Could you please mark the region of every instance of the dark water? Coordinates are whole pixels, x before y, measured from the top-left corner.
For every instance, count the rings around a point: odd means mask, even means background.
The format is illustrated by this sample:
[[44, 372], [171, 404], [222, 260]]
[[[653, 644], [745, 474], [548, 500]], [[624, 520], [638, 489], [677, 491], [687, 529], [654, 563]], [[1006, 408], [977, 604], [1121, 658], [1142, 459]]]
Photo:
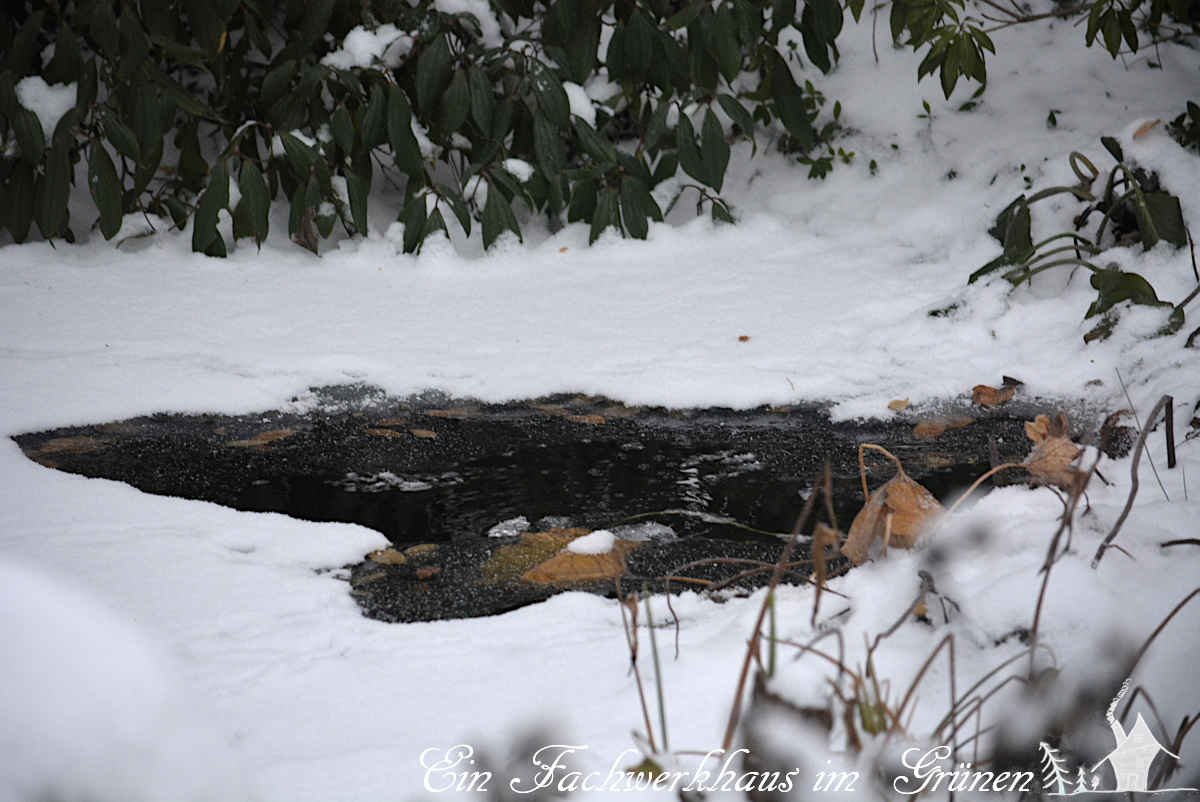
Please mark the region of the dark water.
[[[668, 525], [681, 535], [696, 534], [728, 538], [761, 537], [736, 526], [711, 520], [715, 515], [771, 532], [789, 532], [804, 504], [810, 478], [782, 476], [764, 467], [754, 453], [659, 442], [611, 442], [577, 441], [569, 444], [526, 448], [450, 466], [439, 472], [401, 475], [295, 476], [253, 484], [240, 495], [238, 509], [279, 512], [306, 520], [356, 523], [378, 530], [396, 544], [451, 541], [481, 537], [497, 523], [523, 515], [531, 524], [549, 516], [591, 528], [615, 526], [641, 514]], [[835, 483], [835, 511], [844, 529], [862, 503], [859, 482], [846, 480]], [[940, 499], [953, 487], [967, 484], [983, 469], [973, 465], [926, 478], [924, 482]], [[685, 510], [693, 514], [662, 513], [666, 510]]]

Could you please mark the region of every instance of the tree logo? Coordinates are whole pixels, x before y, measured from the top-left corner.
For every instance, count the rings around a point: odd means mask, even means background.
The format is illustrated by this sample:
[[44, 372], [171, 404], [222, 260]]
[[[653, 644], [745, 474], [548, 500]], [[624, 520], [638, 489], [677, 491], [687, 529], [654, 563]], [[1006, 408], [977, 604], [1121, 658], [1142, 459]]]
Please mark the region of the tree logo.
[[[1073, 778], [1066, 761], [1054, 747], [1044, 741], [1040, 743], [1043, 788], [1052, 796], [1065, 796], [1086, 793], [1195, 791], [1195, 788], [1170, 788], [1150, 789], [1150, 769], [1161, 752], [1171, 760], [1178, 760], [1179, 756], [1170, 751], [1157, 740], [1140, 713], [1131, 729], [1127, 732], [1115, 715], [1117, 706], [1128, 690], [1130, 680], [1126, 679], [1107, 710], [1106, 719], [1114, 736], [1115, 748], [1089, 770], [1080, 765]], [[1107, 762], [1115, 776], [1115, 787], [1100, 789], [1101, 775], [1097, 772]]]

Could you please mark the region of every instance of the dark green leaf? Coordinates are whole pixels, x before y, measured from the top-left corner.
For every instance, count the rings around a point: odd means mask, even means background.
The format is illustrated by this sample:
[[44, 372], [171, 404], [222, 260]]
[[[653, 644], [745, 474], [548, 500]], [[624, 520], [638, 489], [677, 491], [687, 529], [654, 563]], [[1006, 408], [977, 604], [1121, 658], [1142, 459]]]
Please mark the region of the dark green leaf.
[[1031, 217], [1028, 205], [1023, 202], [1013, 212], [1007, 221], [1004, 237], [1004, 252], [1010, 263], [1015, 264], [1026, 260], [1033, 254], [1033, 244], [1031, 236]]
[[399, 86], [390, 86], [387, 107], [387, 124], [388, 136], [396, 165], [411, 177], [424, 173], [423, 158], [412, 128], [412, 113], [406, 96]]
[[735, 224], [735, 219], [726, 205], [719, 200], [714, 200], [711, 205], [711, 216], [714, 222], [721, 222], [731, 224]]
[[98, 83], [98, 77], [95, 59], [89, 59], [82, 67], [77, 95], [76, 107], [86, 113], [95, 102], [97, 97]]
[[749, 136], [754, 143], [754, 124], [751, 115], [741, 103], [731, 95], [721, 94], [717, 99], [721, 107], [725, 112], [741, 129], [744, 135]]
[[604, 190], [599, 193], [596, 206], [592, 216], [589, 237], [589, 245], [594, 243], [608, 226], [620, 226], [617, 193], [612, 190]]
[[290, 133], [283, 133], [280, 137], [284, 148], [286, 157], [296, 176], [302, 183], [307, 181], [308, 176], [314, 168], [315, 164], [320, 157], [306, 144]]
[[439, 185], [438, 189], [440, 197], [450, 205], [452, 211], [457, 219], [465, 234], [469, 236], [471, 231], [471, 217], [465, 201], [458, 192], [444, 185]]
[[550, 122], [561, 128], [567, 127], [571, 120], [569, 101], [560, 81], [554, 73], [547, 69], [538, 69], [534, 79], [534, 85], [539, 107], [542, 112]]
[[1135, 202], [1135, 212], [1139, 227], [1143, 235], [1143, 245], [1147, 250], [1155, 244], [1147, 239], [1148, 232], [1153, 231], [1156, 235], [1155, 241], [1159, 238], [1166, 240], [1178, 248], [1186, 246], [1188, 241], [1186, 224], [1183, 217], [1179, 198], [1166, 192], [1146, 192], [1141, 194], [1144, 206]]
[[388, 141], [388, 130], [387, 126], [388, 108], [387, 98], [382, 88], [377, 85], [372, 88], [370, 99], [362, 119], [362, 132], [364, 145], [368, 148], [373, 148]]
[[80, 41], [73, 30], [63, 21], [59, 27], [54, 45], [54, 54], [42, 75], [48, 84], [76, 82], [80, 78], [82, 70], [82, 63]]
[[298, 63], [295, 59], [289, 59], [278, 64], [267, 73], [261, 82], [260, 99], [263, 106], [268, 107], [272, 105], [286, 93], [297, 71]]
[[371, 184], [371, 173], [369, 162], [361, 175], [358, 171], [346, 173], [347, 191], [350, 209], [356, 232], [365, 238], [368, 233], [368, 200]]
[[1132, 13], [1127, 8], [1118, 13], [1118, 17], [1122, 34], [1125, 42], [1131, 51], [1136, 53], [1138, 49], [1138, 35], [1132, 19]]
[[777, 116], [802, 149], [806, 150], [812, 146], [815, 135], [809, 115], [805, 107], [803, 92], [791, 76], [790, 69], [785, 60], [776, 53], [772, 52], [771, 87]]
[[133, 132], [113, 114], [105, 116], [103, 123], [103, 131], [106, 137], [118, 153], [136, 163], [140, 162], [140, 153], [136, 138]]
[[472, 66], [468, 72], [468, 79], [470, 98], [471, 115], [477, 126], [486, 134], [490, 132], [494, 106], [493, 90], [484, 72], [478, 66]]
[[590, 220], [594, 215], [597, 203], [597, 182], [590, 178], [585, 178], [578, 181], [572, 186], [570, 202], [568, 208], [568, 222], [577, 222], [583, 220]]
[[5, 201], [0, 208], [8, 207], [4, 214], [6, 226], [16, 243], [25, 242], [32, 221], [35, 202], [35, 181], [33, 166], [22, 159], [15, 164], [7, 182], [3, 188]]
[[653, 54], [654, 29], [644, 13], [636, 9], [627, 22], [623, 39], [623, 57], [628, 76], [636, 80], [642, 78], [648, 71]]
[[177, 141], [180, 151], [177, 169], [177, 173], [185, 186], [194, 191], [198, 191], [203, 187], [208, 171], [208, 165], [201, 152], [198, 135], [198, 122], [194, 121], [181, 130]]
[[344, 105], [339, 105], [330, 118], [330, 126], [335, 142], [345, 155], [351, 155], [354, 151], [355, 133], [353, 123], [349, 113]]
[[703, 184], [712, 185], [709, 173], [702, 157], [700, 149], [697, 145], [694, 129], [687, 115], [680, 112], [677, 128], [677, 142], [680, 165], [687, 174]]
[[48, 240], [63, 235], [69, 222], [68, 207], [72, 170], [70, 149], [66, 147], [53, 147], [47, 152], [44, 173], [37, 181], [34, 216], [42, 235]]
[[1085, 43], [1089, 48], [1094, 41], [1099, 31], [1102, 15], [1105, 8], [1105, 3], [1097, 2], [1092, 3], [1089, 11], [1085, 36]]
[[135, 74], [150, 52], [150, 42], [140, 22], [129, 6], [123, 6], [119, 24], [119, 36], [121, 43], [121, 55], [118, 65], [118, 76], [123, 80], [128, 80]]
[[46, 11], [40, 9], [33, 12], [17, 32], [3, 62], [5, 68], [12, 71], [18, 77], [26, 75], [32, 72], [40, 72], [41, 63], [36, 58], [38, 51], [38, 36], [41, 31]]
[[535, 113], [533, 120], [534, 148], [538, 165], [545, 177], [552, 178], [560, 172], [565, 164], [565, 156], [558, 129], [552, 124], [540, 113]]
[[329, 31], [331, 18], [337, 0], [307, 0], [299, 5], [303, 10], [301, 28], [297, 31], [293, 30], [288, 39], [288, 43], [283, 52], [288, 57], [304, 58], [311, 53], [315, 44]]
[[90, 147], [88, 157], [88, 180], [89, 190], [100, 214], [99, 229], [106, 240], [111, 240], [120, 229], [122, 220], [122, 187], [113, 163], [103, 145], [98, 141], [93, 141]]
[[1120, 51], [1121, 41], [1121, 28], [1118, 14], [1115, 9], [1111, 9], [1104, 14], [1101, 24], [1101, 32], [1103, 37], [1106, 50], [1115, 58]]
[[216, 243], [220, 241], [219, 251], [223, 252], [224, 244], [217, 228], [218, 216], [221, 209], [227, 208], [229, 198], [228, 193], [229, 183], [224, 161], [218, 161], [213, 168], [208, 186], [199, 199], [193, 221], [192, 251], [217, 256], [214, 251], [218, 249]]
[[46, 145], [46, 140], [38, 117], [31, 111], [22, 107], [17, 109], [10, 121], [20, 150], [22, 159], [32, 165], [40, 164]]
[[181, 230], [185, 227], [190, 211], [186, 205], [176, 197], [172, 196], [168, 196], [164, 199], [164, 203], [175, 227]]
[[[706, 4], [703, 2], [692, 2], [677, 12], [666, 21], [665, 27], [670, 30], [676, 30], [687, 27], [699, 14]], [[791, 1], [794, 9], [794, 0]]]
[[709, 40], [714, 46], [714, 56], [721, 74], [730, 85], [741, 71], [742, 59], [742, 51], [738, 42], [736, 25], [733, 13], [729, 6], [722, 4], [714, 15]]
[[1117, 162], [1123, 162], [1124, 160], [1122, 147], [1116, 139], [1110, 136], [1101, 136], [1101, 142], [1104, 147], [1113, 157]]
[[481, 216], [482, 228], [482, 235], [485, 249], [489, 248], [504, 230], [511, 230], [521, 239], [521, 232], [511, 207], [511, 202], [498, 190], [496, 185], [489, 180], [487, 199]]
[[409, 199], [404, 209], [402, 220], [404, 228], [403, 241], [403, 249], [405, 253], [413, 253], [418, 250], [423, 240], [427, 212], [426, 201], [426, 195], [418, 194]]
[[648, 218], [658, 221], [662, 221], [662, 213], [645, 184], [632, 176], [627, 175], [622, 179], [620, 203], [622, 219], [626, 230], [636, 239], [645, 239], [648, 233]]
[[459, 131], [466, 120], [471, 108], [471, 97], [466, 73], [462, 68], [454, 71], [448, 90], [443, 95], [441, 105], [440, 123], [442, 131], [447, 135]]
[[659, 158], [652, 175], [652, 183], [656, 186], [660, 183], [671, 178], [676, 174], [678, 167], [678, 157], [676, 153], [666, 153]]
[[266, 238], [269, 230], [270, 199], [266, 183], [261, 171], [256, 164], [247, 159], [243, 161], [238, 183], [241, 194], [238, 210], [244, 208], [251, 227], [250, 232], [259, 248]]
[[710, 107], [706, 112], [701, 135], [701, 153], [709, 179], [708, 184], [720, 193], [730, 156], [730, 148], [724, 137], [724, 133], [716, 116]]
[[603, 164], [616, 164], [616, 151], [612, 144], [602, 137], [586, 122], [576, 116], [573, 121], [573, 126], [580, 143], [585, 151], [595, 160]]
[[1117, 304], [1127, 301], [1140, 305], [1158, 306], [1165, 305], [1157, 296], [1153, 287], [1145, 278], [1138, 274], [1125, 272], [1118, 269], [1108, 269], [1093, 273], [1090, 280], [1091, 286], [1098, 291], [1098, 298], [1089, 308], [1085, 318], [1089, 318], [1106, 312]]
[[774, 0], [772, 8], [772, 31], [777, 32], [786, 27], [793, 24], [796, 14], [796, 0]]
[[421, 54], [417, 62], [416, 84], [417, 104], [423, 114], [431, 114], [450, 80], [452, 56], [446, 36], [442, 35], [434, 39]]

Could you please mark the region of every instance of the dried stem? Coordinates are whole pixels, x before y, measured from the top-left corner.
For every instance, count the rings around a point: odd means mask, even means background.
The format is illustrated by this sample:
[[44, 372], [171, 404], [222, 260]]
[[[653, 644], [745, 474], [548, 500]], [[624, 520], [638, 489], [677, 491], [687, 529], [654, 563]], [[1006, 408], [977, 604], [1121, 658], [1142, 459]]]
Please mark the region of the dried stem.
[[784, 573], [784, 566], [788, 562], [797, 541], [797, 536], [811, 514], [817, 493], [813, 492], [807, 499], [803, 509], [793, 528], [793, 537], [788, 541], [777, 562], [748, 644], [735, 692], [721, 748], [728, 752], [731, 746], [741, 716], [742, 700], [752, 661], [757, 651], [763, 625], [773, 593]]
[[1130, 491], [1123, 509], [1112, 529], [1098, 548], [1090, 566], [1095, 569], [1106, 551], [1119, 532], [1130, 512], [1139, 487], [1138, 467], [1150, 427], [1162, 411], [1170, 397], [1165, 395], [1156, 404], [1148, 416], [1147, 425], [1143, 427], [1135, 447], [1131, 467], [1131, 484]]

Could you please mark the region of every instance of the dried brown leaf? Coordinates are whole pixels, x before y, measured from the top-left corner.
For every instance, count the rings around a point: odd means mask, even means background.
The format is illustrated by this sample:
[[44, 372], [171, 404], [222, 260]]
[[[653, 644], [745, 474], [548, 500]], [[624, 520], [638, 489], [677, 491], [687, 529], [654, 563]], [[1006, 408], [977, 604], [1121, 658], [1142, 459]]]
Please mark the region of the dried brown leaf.
[[578, 583], [614, 579], [625, 572], [625, 556], [637, 544], [625, 541], [616, 541], [611, 551], [600, 554], [580, 554], [568, 551], [563, 551], [536, 566], [525, 573], [522, 578], [530, 582], [553, 585], [568, 585]]
[[273, 442], [288, 438], [296, 434], [296, 430], [285, 428], [286, 429], [272, 430], [260, 432], [247, 439], [241, 440], [231, 441], [225, 444], [233, 447], [248, 448], [256, 448], [263, 447]]
[[875, 491], [853, 521], [841, 552], [855, 564], [859, 564], [882, 553], [886, 545], [912, 549], [922, 530], [945, 509], [927, 489], [901, 472]]
[[975, 418], [965, 417], [951, 419], [945, 418], [937, 418], [920, 422], [913, 427], [913, 436], [919, 439], [932, 439], [951, 429], [963, 428], [975, 422]]
[[1066, 415], [1060, 412], [1052, 419], [1046, 415], [1038, 415], [1034, 421], [1025, 423], [1026, 435], [1036, 444], [1024, 462], [1036, 484], [1055, 486], [1070, 492], [1079, 488], [1086, 475], [1073, 464], [1083, 450], [1068, 437], [1068, 427]]
[[1162, 121], [1159, 119], [1144, 122], [1144, 123], [1138, 127], [1132, 136], [1133, 139], [1141, 139]]
[[391, 565], [402, 565], [407, 562], [407, 558], [404, 554], [392, 547], [388, 547], [374, 551], [368, 554], [367, 558], [372, 561], [377, 563]]
[[1006, 384], [1000, 388], [996, 388], [982, 384], [974, 386], [972, 393], [972, 402], [979, 405], [990, 408], [1002, 405], [1011, 400], [1015, 396], [1016, 386]]
[[905, 409], [909, 406], [909, 398], [904, 398], [902, 399], [896, 399], [889, 402], [887, 408], [893, 411], [901, 411]]

